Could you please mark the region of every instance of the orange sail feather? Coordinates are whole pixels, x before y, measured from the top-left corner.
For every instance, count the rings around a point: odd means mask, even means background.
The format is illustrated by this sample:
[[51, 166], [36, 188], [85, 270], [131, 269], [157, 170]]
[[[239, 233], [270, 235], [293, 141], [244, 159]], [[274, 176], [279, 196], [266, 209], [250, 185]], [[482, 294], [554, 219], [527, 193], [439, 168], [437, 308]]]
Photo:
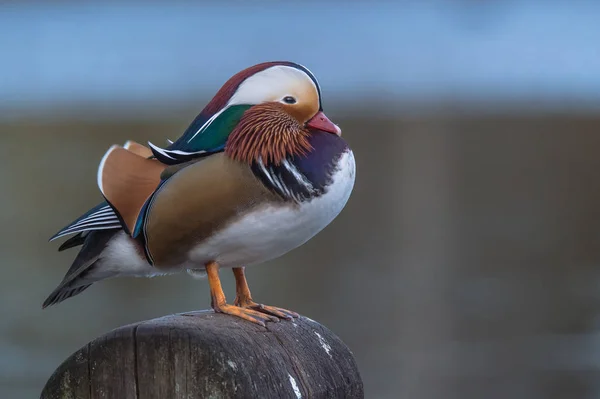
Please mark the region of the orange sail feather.
[[136, 222], [145, 203], [160, 184], [160, 176], [166, 165], [154, 160], [146, 158], [137, 152], [139, 147], [146, 148], [138, 144], [138, 146], [129, 146], [129, 149], [114, 145], [107, 151], [100, 164], [98, 171], [98, 185], [103, 195], [124, 223], [124, 227], [131, 235], [134, 230]]

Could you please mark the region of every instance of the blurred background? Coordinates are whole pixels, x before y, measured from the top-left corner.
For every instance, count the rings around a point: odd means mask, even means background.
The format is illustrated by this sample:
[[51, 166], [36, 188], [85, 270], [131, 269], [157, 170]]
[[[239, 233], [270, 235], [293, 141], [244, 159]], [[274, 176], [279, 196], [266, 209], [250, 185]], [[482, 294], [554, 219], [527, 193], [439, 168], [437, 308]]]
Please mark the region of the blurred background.
[[[333, 329], [353, 350], [364, 380], [367, 398], [600, 398], [600, 30], [598, 1], [442, 1], [253, 3], [225, 2], [0, 2], [0, 238], [0, 398], [37, 398], [50, 374], [66, 357], [92, 339], [118, 326], [167, 314], [209, 307], [208, 283], [184, 275], [151, 279], [124, 279], [101, 282], [77, 297], [42, 312], [41, 303], [60, 281], [75, 255], [75, 250], [58, 253], [48, 237], [100, 200], [95, 177], [99, 160], [110, 145], [131, 139], [159, 144], [178, 137], [216, 91], [235, 72], [262, 61], [285, 59], [305, 64], [320, 80], [326, 114], [340, 125], [358, 160], [355, 191], [343, 213], [317, 237], [284, 257], [247, 270], [254, 297], [263, 302], [293, 309]], [[223, 272], [224, 287], [233, 299], [233, 277]]]

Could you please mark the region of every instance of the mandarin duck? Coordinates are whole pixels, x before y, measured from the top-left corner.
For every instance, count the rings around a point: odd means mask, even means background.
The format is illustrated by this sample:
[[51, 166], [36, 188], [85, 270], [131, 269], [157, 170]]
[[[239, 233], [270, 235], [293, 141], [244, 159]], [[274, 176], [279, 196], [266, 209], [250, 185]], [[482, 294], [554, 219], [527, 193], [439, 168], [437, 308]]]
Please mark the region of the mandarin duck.
[[[213, 311], [236, 316], [264, 326], [264, 322], [299, 317], [295, 312], [254, 302], [245, 277], [245, 268], [280, 256], [308, 241], [331, 222], [342, 210], [350, 196], [355, 181], [355, 162], [352, 150], [342, 138], [340, 128], [329, 120], [322, 110], [320, 87], [314, 75], [304, 66], [290, 62], [266, 62], [247, 68], [230, 78], [194, 120], [180, 138], [165, 148], [149, 143], [145, 146], [129, 140], [124, 146], [113, 145], [102, 158], [97, 173], [97, 184], [105, 200], [59, 231], [50, 240], [75, 234], [59, 247], [59, 251], [81, 245], [81, 249], [62, 281], [43, 303], [44, 308], [79, 294], [95, 282], [113, 277], [128, 276], [147, 277], [186, 271], [194, 276], [208, 277]], [[232, 268], [236, 285], [236, 299], [228, 305], [219, 279], [219, 268]]]

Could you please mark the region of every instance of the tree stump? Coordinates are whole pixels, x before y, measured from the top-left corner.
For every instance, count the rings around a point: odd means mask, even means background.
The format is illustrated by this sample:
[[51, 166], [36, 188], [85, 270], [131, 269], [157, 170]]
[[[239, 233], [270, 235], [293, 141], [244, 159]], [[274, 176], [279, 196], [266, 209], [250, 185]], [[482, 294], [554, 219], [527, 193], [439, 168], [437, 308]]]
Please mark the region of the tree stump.
[[232, 316], [216, 314], [210, 310], [168, 316], [120, 327], [90, 342], [65, 360], [52, 375], [44, 387], [41, 398], [113, 399], [126, 398], [138, 399], [207, 398], [364, 398], [363, 386], [353, 355], [347, 346], [327, 328], [305, 317], [277, 323], [268, 323], [265, 328]]

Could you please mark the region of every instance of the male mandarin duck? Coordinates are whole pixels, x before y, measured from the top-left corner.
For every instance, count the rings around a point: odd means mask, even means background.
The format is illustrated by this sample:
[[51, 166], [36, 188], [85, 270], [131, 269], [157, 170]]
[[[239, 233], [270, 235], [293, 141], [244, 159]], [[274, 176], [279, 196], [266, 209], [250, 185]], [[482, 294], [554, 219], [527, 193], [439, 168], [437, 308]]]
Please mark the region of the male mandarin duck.
[[[213, 311], [237, 316], [264, 326], [264, 322], [297, 317], [295, 312], [253, 302], [245, 277], [244, 267], [264, 262], [282, 255], [306, 242], [330, 223], [343, 209], [353, 188], [355, 176], [355, 162], [352, 150], [341, 137], [341, 130], [324, 115], [322, 108], [320, 87], [314, 75], [304, 66], [290, 62], [266, 62], [240, 71], [226, 82], [179, 139], [164, 149], [149, 143], [150, 148], [131, 141], [122, 146], [113, 145], [106, 153], [99, 164], [97, 183], [105, 200], [54, 235], [51, 240], [70, 234], [76, 234], [60, 246], [59, 251], [80, 245], [82, 248], [62, 281], [44, 302], [43, 307], [55, 304], [80, 293], [96, 281], [119, 276], [150, 276], [188, 271], [192, 275], [208, 276]], [[219, 279], [219, 268], [232, 268], [236, 284], [236, 296], [233, 306], [227, 303]]]

